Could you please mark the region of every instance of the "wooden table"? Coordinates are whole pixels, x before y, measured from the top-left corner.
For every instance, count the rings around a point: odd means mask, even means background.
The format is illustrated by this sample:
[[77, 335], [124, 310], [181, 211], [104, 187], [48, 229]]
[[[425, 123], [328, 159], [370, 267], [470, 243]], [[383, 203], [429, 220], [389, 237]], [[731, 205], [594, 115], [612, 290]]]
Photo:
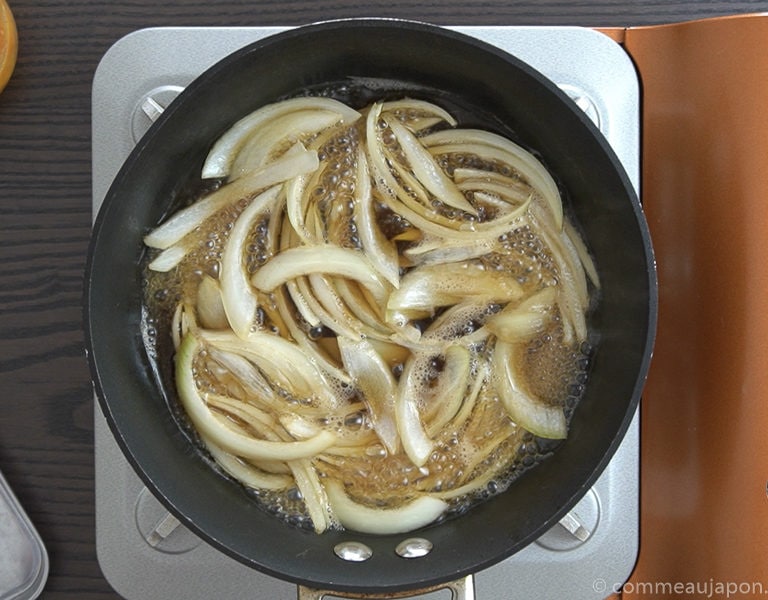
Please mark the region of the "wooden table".
[[81, 327], [81, 298], [91, 219], [90, 99], [92, 79], [98, 61], [112, 43], [133, 30], [151, 26], [219, 26], [300, 24], [322, 19], [359, 16], [403, 17], [445, 24], [534, 24], [604, 26], [654, 24], [720, 15], [768, 10], [768, 0], [706, 2], [605, 0], [585, 2], [518, 0], [474, 2], [447, 0], [420, 3], [379, 1], [231, 1], [178, 0], [164, 4], [148, 0], [115, 1], [99, 0], [11, 0], [20, 39], [18, 66], [6, 90], [0, 94], [0, 395], [0, 467], [41, 534], [51, 559], [50, 575], [42, 597], [53, 599], [104, 599], [117, 597], [101, 574], [95, 554], [94, 533], [93, 401]]

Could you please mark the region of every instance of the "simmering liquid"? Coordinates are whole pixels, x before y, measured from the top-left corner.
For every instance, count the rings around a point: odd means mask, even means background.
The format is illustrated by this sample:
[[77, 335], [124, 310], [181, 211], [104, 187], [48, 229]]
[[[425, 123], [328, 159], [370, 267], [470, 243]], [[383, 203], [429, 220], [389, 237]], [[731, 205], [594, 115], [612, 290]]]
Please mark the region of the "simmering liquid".
[[[272, 418], [280, 423], [293, 406], [316, 429], [330, 430], [339, 439], [338, 445], [310, 460], [320, 482], [341, 481], [348, 496], [364, 506], [385, 509], [401, 506], [421, 494], [436, 495], [449, 504], [441, 519], [466, 512], [474, 505], [507, 489], [514, 479], [552, 452], [559, 442], [538, 437], [512, 420], [489, 371], [495, 349], [493, 336], [482, 335], [486, 323], [505, 308], [501, 302], [464, 304], [459, 312], [440, 306], [431, 314], [413, 319], [412, 326], [435, 342], [431, 348], [398, 347], [384, 336], [370, 341], [386, 349], [381, 352], [397, 386], [407, 375], [422, 392], [416, 405], [434, 447], [422, 465], [416, 465], [401, 448], [393, 452], [379, 439], [364, 393], [352, 383], [330, 380], [341, 404], [325, 414], [316, 399], [296, 396], [292, 391], [272, 381], [277, 398]], [[185, 244], [191, 249], [178, 266], [166, 273], [145, 269], [143, 336], [162, 388], [169, 391], [171, 410], [204, 454], [205, 444], [185, 416], [174, 395], [172, 320], [180, 303], [194, 308], [202, 278], [219, 279], [222, 256], [234, 223], [251, 200], [247, 197], [221, 210], [186, 237]], [[359, 148], [365, 136], [365, 118], [349, 127], [303, 140], [308, 147], [316, 144], [321, 167], [311, 178], [308, 193], [322, 228], [323, 242], [365, 252], [355, 214]], [[548, 406], [560, 407], [569, 418], [586, 384], [589, 350], [587, 344], [566, 334], [562, 313], [555, 308], [545, 326], [516, 346], [512, 358], [529, 394]], [[484, 252], [475, 251], [462, 261], [479, 273], [496, 272], [515, 282], [524, 297], [561, 284], [561, 267], [532, 218], [525, 214], [497, 236]], [[423, 233], [381, 198], [374, 199], [375, 225], [398, 250], [401, 278], [415, 268]], [[201, 393], [231, 397], [261, 411], [269, 409], [213, 355], [203, 351], [194, 361], [195, 382]], [[246, 486], [247, 492], [275, 516], [301, 527], [313, 527], [301, 490], [294, 484], [281, 489], [258, 489]], [[258, 218], [248, 237], [242, 265], [252, 276], [276, 254], [269, 227], [283, 217], [284, 204], [277, 204]], [[451, 177], [460, 169], [494, 173], [518, 182], [522, 190], [531, 185], [525, 176], [508, 165], [470, 153], [451, 152], [435, 157], [442, 170]], [[492, 222], [505, 209], [499, 201], [467, 193], [477, 213], [469, 216], [433, 197], [427, 212], [445, 223], [460, 216], [472, 227]], [[445, 416], [441, 396], [451, 365], [447, 347], [458, 341], [468, 352], [470, 365], [458, 407]], [[292, 317], [310, 341], [338, 368], [343, 368], [336, 332], [325, 325], [308, 323], [289, 295], [284, 296]], [[279, 291], [261, 291], [252, 329], [294, 340], [280, 311]], [[385, 119], [377, 123], [382, 143], [397, 162], [408, 162], [399, 143]], [[219, 407], [210, 408], [239, 430], [263, 438], [249, 420]], [[396, 110], [389, 116], [417, 128], [430, 115]], [[257, 467], [274, 475], [290, 475], [290, 468], [283, 463], [265, 462]], [[276, 154], [284, 153], [294, 142], [290, 140]], [[400, 175], [400, 182], [408, 189], [407, 175]]]

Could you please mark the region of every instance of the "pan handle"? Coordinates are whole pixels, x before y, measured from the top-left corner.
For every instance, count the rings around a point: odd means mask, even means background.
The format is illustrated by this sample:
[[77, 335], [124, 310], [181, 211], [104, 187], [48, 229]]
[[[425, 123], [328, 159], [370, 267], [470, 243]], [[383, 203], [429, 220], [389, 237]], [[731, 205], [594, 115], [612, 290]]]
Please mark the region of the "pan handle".
[[450, 590], [451, 594], [451, 600], [475, 600], [474, 578], [472, 574], [463, 578], [449, 582], [412, 591], [390, 593], [348, 593], [342, 597], [340, 593], [301, 586], [297, 586], [297, 600], [322, 600], [329, 596], [337, 598], [345, 598], [351, 600], [384, 600], [408, 598], [445, 589]]

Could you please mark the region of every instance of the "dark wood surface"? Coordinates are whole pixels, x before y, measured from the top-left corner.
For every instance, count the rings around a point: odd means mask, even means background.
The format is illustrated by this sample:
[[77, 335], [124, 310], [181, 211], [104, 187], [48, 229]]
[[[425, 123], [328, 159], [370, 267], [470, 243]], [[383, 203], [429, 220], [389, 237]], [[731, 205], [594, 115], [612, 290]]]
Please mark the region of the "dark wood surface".
[[104, 599], [117, 597], [101, 574], [94, 549], [93, 431], [92, 396], [81, 328], [81, 294], [89, 235], [91, 197], [90, 96], [93, 73], [100, 58], [113, 42], [131, 31], [149, 26], [290, 25], [331, 18], [358, 16], [404, 17], [446, 24], [526, 24], [609, 26], [653, 24], [738, 13], [768, 11], [768, 0], [701, 2], [607, 0], [569, 2], [565, 0], [403, 1], [348, 1], [318, 2], [303, 0], [259, 1], [178, 0], [165, 3], [143, 0], [109, 2], [105, 0], [10, 0], [19, 31], [20, 47], [16, 71], [5, 91], [0, 94], [0, 467], [48, 546], [51, 568], [43, 599]]

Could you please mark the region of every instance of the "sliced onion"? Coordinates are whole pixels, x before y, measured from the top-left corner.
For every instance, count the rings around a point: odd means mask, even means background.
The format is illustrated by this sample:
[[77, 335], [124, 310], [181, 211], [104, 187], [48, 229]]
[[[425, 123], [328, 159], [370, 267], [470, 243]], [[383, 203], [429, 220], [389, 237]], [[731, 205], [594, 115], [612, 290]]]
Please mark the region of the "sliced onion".
[[334, 277], [330, 282], [333, 288], [348, 309], [354, 316], [368, 327], [376, 331], [381, 335], [375, 337], [385, 337], [391, 332], [383, 321], [383, 316], [380, 312], [380, 307], [371, 304], [369, 300], [369, 295], [364, 294], [364, 289], [357, 282], [347, 279], [339, 277]]
[[380, 304], [384, 303], [388, 293], [387, 288], [364, 254], [358, 251], [327, 244], [318, 246], [291, 248], [282, 252], [270, 260], [256, 272], [251, 281], [258, 288], [265, 291], [271, 291], [291, 279], [313, 273], [326, 273], [350, 278], [358, 281], [370, 291]]
[[335, 444], [336, 436], [327, 430], [310, 439], [296, 442], [278, 442], [262, 440], [236, 432], [219, 422], [207, 406], [200, 393], [195, 382], [193, 372], [193, 362], [199, 352], [200, 344], [194, 335], [187, 335], [182, 342], [176, 358], [176, 380], [180, 399], [188, 415], [198, 431], [210, 438], [218, 445], [230, 453], [249, 459], [264, 460], [291, 460], [312, 456]]
[[[335, 379], [346, 384], [352, 383], [347, 373], [338, 367], [338, 365], [322, 346], [315, 341], [310, 339], [303, 327], [299, 326], [288, 307], [286, 295], [291, 295], [288, 290], [291, 286], [296, 287], [296, 294], [306, 306], [306, 302], [293, 281], [288, 283], [285, 287], [275, 292], [275, 301], [284, 320], [289, 334], [309, 357], [316, 364], [325, 372]], [[314, 323], [307, 321], [311, 328], [320, 325], [320, 321], [312, 311], [313, 318], [317, 319]]]
[[273, 209], [281, 188], [274, 186], [256, 197], [240, 215], [233, 225], [222, 254], [219, 278], [221, 286], [222, 303], [232, 330], [241, 338], [246, 338], [250, 333], [258, 306], [258, 300], [255, 290], [252, 289], [244, 263], [246, 242], [257, 220]]
[[320, 482], [317, 472], [309, 459], [302, 459], [289, 462], [295, 480], [302, 497], [316, 533], [323, 533], [332, 524], [333, 520], [329, 511], [329, 504], [325, 490]]
[[[336, 324], [344, 324], [344, 329], [339, 328], [339, 332], [353, 339], [358, 339], [363, 336], [377, 336], [386, 337], [386, 333], [381, 333], [368, 325], [354, 314], [338, 294], [326, 277], [317, 273], [313, 273], [307, 276], [314, 297], [318, 300]], [[352, 336], [348, 335], [351, 330]]]
[[421, 496], [397, 508], [387, 509], [380, 509], [360, 504], [349, 497], [341, 484], [334, 481], [327, 481], [325, 486], [329, 502], [336, 518], [345, 528], [362, 533], [382, 535], [401, 533], [424, 527], [438, 518], [448, 507], [447, 503], [432, 496]]
[[202, 327], [212, 329], [223, 329], [228, 326], [228, 322], [222, 299], [220, 287], [218, 281], [209, 275], [204, 274], [197, 289], [196, 301], [197, 317], [199, 322]]
[[292, 145], [322, 130], [332, 126], [340, 120], [339, 114], [330, 110], [300, 110], [271, 120], [262, 127], [242, 148], [233, 162], [228, 177], [228, 181], [233, 181], [269, 162], [271, 155], [288, 144]]
[[490, 317], [484, 327], [499, 339], [508, 342], [524, 341], [542, 331], [551, 320], [553, 308], [557, 300], [558, 294], [556, 287], [545, 287], [545, 288], [516, 305], [512, 303], [508, 304], [502, 311]]
[[[441, 220], [441, 226], [452, 228], [455, 222], [446, 218], [442, 218], [432, 209], [426, 207], [423, 203], [428, 203], [428, 193], [413, 175], [407, 172], [391, 153], [381, 138], [378, 128], [382, 105], [377, 103], [372, 106], [366, 118], [366, 152], [369, 159], [369, 166], [375, 186], [381, 200], [391, 209], [398, 213], [408, 214], [412, 213], [431, 221], [426, 215], [430, 214], [434, 219]], [[403, 185], [397, 178], [403, 179]]]
[[394, 409], [397, 385], [390, 369], [371, 344], [363, 339], [354, 341], [339, 337], [338, 342], [344, 366], [353, 379], [357, 386], [363, 394], [374, 430], [379, 438], [390, 453], [395, 454], [399, 447], [399, 441]]
[[280, 490], [290, 487], [294, 482], [293, 477], [287, 475], [270, 473], [261, 470], [226, 451], [207, 438], [205, 444], [215, 461], [220, 465], [222, 469], [234, 478], [247, 486], [255, 489]]
[[[548, 225], [548, 218], [534, 210], [539, 226], [539, 235], [547, 246], [558, 268], [559, 294], [558, 304], [561, 312], [565, 343], [571, 343], [574, 338], [579, 342], [586, 341], [587, 329], [585, 311], [588, 300], [587, 284], [584, 271], [575, 250], [568, 240], [564, 231], [557, 231]], [[564, 243], [564, 239], [570, 249]]]
[[312, 209], [308, 209], [305, 202], [306, 198], [307, 190], [310, 186], [310, 182], [316, 177], [316, 173], [303, 173], [291, 179], [286, 185], [286, 194], [287, 200], [286, 204], [287, 216], [296, 234], [304, 244], [310, 244], [317, 243], [320, 238], [311, 229], [308, 225], [306, 211]]
[[445, 173], [432, 156], [422, 145], [417, 137], [396, 119], [389, 119], [388, 124], [394, 133], [417, 180], [441, 202], [447, 205], [475, 216], [477, 215], [476, 209], [469, 203], [464, 195], [455, 185], [449, 176]]
[[450, 129], [433, 133], [421, 138], [422, 142], [434, 155], [453, 153], [474, 154], [488, 160], [495, 160], [508, 165], [519, 171], [531, 185], [539, 191], [551, 211], [558, 228], [562, 228], [563, 218], [562, 203], [558, 187], [551, 175], [534, 155], [505, 137], [486, 131], [471, 129]]
[[518, 205], [526, 201], [532, 192], [529, 190], [525, 192], [513, 189], [503, 184], [492, 182], [470, 180], [466, 180], [456, 186], [462, 191], [471, 191], [475, 200], [482, 199], [488, 202], [495, 198], [503, 201], [493, 204], [497, 208], [509, 210], [510, 206]]
[[[429, 370], [429, 366], [435, 354], [422, 352], [414, 355], [406, 362], [399, 382], [395, 408], [398, 431], [405, 451], [412, 463], [418, 467], [423, 466], [433, 451], [435, 443], [427, 431], [421, 412], [426, 409], [433, 397], [433, 390], [424, 376]], [[463, 373], [462, 369], [454, 368], [454, 374]], [[466, 389], [466, 380], [464, 380], [464, 389]]]
[[350, 323], [346, 317], [338, 318], [332, 313], [328, 311], [324, 305], [315, 295], [315, 291], [311, 285], [307, 277], [300, 277], [287, 284], [295, 283], [297, 291], [310, 309], [317, 317], [322, 325], [332, 331], [334, 335], [347, 337], [350, 339], [355, 339], [361, 337], [361, 332], [354, 326], [360, 323]]
[[498, 246], [497, 238], [463, 239], [458, 240], [452, 239], [439, 238], [432, 236], [425, 236], [419, 244], [406, 249], [403, 253], [414, 265], [433, 265], [463, 261], [484, 256], [494, 251]]
[[[248, 428], [257, 432], [265, 440], [277, 442], [294, 441], [291, 437], [284, 433], [280, 425], [271, 414], [251, 404], [223, 395], [209, 392], [205, 394], [204, 399], [208, 407], [215, 408], [214, 417], [229, 429], [239, 432], [249, 434]], [[245, 425], [231, 419], [230, 416], [235, 417]]]
[[190, 251], [190, 247], [179, 242], [178, 244], [170, 246], [161, 251], [148, 265], [149, 270], [159, 272], [168, 272], [179, 264]]
[[489, 336], [490, 332], [482, 326], [489, 315], [489, 301], [469, 298], [448, 308], [434, 320], [424, 332], [418, 341], [411, 346], [416, 351], [427, 351], [438, 352], [453, 344], [468, 346], [482, 342]]
[[463, 167], [456, 167], [453, 172], [454, 181], [458, 184], [475, 185], [486, 183], [491, 183], [505, 187], [512, 193], [516, 193], [523, 197], [527, 196], [531, 191], [531, 186], [521, 178], [511, 177], [495, 171]]
[[161, 225], [144, 237], [144, 243], [149, 247], [164, 249], [178, 242], [218, 211], [242, 199], [251, 197], [266, 188], [293, 178], [297, 175], [317, 169], [319, 162], [316, 151], [292, 152], [234, 182], [223, 186], [214, 192], [186, 208], [179, 211]]
[[480, 265], [464, 262], [441, 265], [425, 265], [409, 271], [401, 281], [401, 286], [390, 295], [387, 304], [388, 315], [399, 314], [411, 315], [418, 318], [432, 315], [437, 307], [451, 305], [467, 299], [484, 300], [488, 302], [505, 302], [522, 297], [522, 288], [517, 281], [503, 272], [485, 269]]
[[392, 173], [383, 152], [378, 129], [378, 125], [382, 107], [382, 103], [375, 103], [370, 109], [366, 117], [366, 148], [370, 164], [370, 169], [377, 186], [386, 196], [395, 198], [406, 194]]
[[184, 303], [179, 303], [176, 307], [173, 315], [171, 319], [171, 333], [174, 349], [178, 350], [181, 343], [181, 339], [192, 329], [196, 329], [196, 324], [190, 323], [195, 319], [190, 314], [192, 309]]
[[[412, 129], [417, 130], [425, 128], [439, 122], [444, 122], [454, 128], [457, 124], [455, 118], [448, 112], [436, 104], [427, 101], [410, 98], [403, 98], [403, 99], [388, 101], [383, 103], [382, 108], [382, 112], [391, 112], [396, 117], [398, 112], [403, 114], [403, 120], [407, 122]], [[427, 121], [429, 125], [424, 125], [423, 121]], [[434, 118], [425, 118], [430, 115]], [[415, 116], [411, 117], [412, 112]]]
[[539, 437], [553, 439], [564, 439], [567, 435], [567, 424], [562, 407], [548, 405], [544, 401], [535, 398], [525, 391], [521, 378], [515, 366], [514, 345], [498, 340], [494, 349], [493, 363], [494, 367], [494, 384], [511, 419], [517, 424]]
[[474, 379], [471, 385], [471, 388], [466, 397], [463, 401], [457, 413], [453, 416], [449, 422], [451, 428], [455, 431], [459, 431], [469, 419], [476, 405], [485, 386], [490, 370], [487, 362], [478, 363], [477, 371], [474, 375]]
[[445, 364], [436, 384], [429, 391], [431, 398], [429, 410], [425, 411], [427, 420], [426, 427], [427, 436], [435, 437], [451, 419], [457, 414], [466, 395], [471, 373], [471, 355], [467, 348], [457, 345], [451, 345], [445, 350], [444, 355]]
[[342, 103], [329, 98], [317, 97], [301, 97], [267, 105], [251, 113], [237, 122], [223, 135], [215, 143], [204, 163], [201, 175], [202, 179], [211, 178], [223, 178], [228, 176], [232, 163], [240, 149], [259, 127], [281, 115], [300, 110], [310, 109], [336, 111], [343, 122], [351, 124], [360, 117], [359, 113]]
[[330, 409], [338, 408], [339, 401], [326, 381], [321, 371], [309, 359], [297, 344], [275, 335], [262, 332], [252, 332], [245, 340], [229, 333], [219, 332], [199, 331], [200, 335], [206, 343], [223, 350], [238, 354], [254, 362], [271, 382], [285, 390], [293, 392], [298, 398], [313, 399]]
[[254, 399], [269, 404], [273, 404], [276, 398], [276, 394], [259, 370], [251, 362], [239, 355], [234, 353], [224, 351], [214, 347], [208, 347], [208, 352], [211, 358], [218, 363], [231, 372], [232, 374], [249, 394]]
[[323, 430], [319, 425], [305, 418], [298, 414], [292, 413], [282, 414], [279, 418], [279, 422], [294, 439], [306, 439], [317, 435]]
[[359, 148], [357, 160], [357, 170], [355, 190], [355, 205], [354, 210], [355, 218], [363, 248], [375, 269], [396, 288], [399, 286], [399, 272], [398, 255], [396, 246], [384, 236], [376, 220], [375, 210], [370, 178], [370, 173], [364, 151]]
[[596, 267], [583, 240], [572, 224], [568, 220], [564, 224], [564, 233], [569, 241], [573, 246], [585, 272], [594, 286], [599, 289], [601, 287], [600, 280]]

